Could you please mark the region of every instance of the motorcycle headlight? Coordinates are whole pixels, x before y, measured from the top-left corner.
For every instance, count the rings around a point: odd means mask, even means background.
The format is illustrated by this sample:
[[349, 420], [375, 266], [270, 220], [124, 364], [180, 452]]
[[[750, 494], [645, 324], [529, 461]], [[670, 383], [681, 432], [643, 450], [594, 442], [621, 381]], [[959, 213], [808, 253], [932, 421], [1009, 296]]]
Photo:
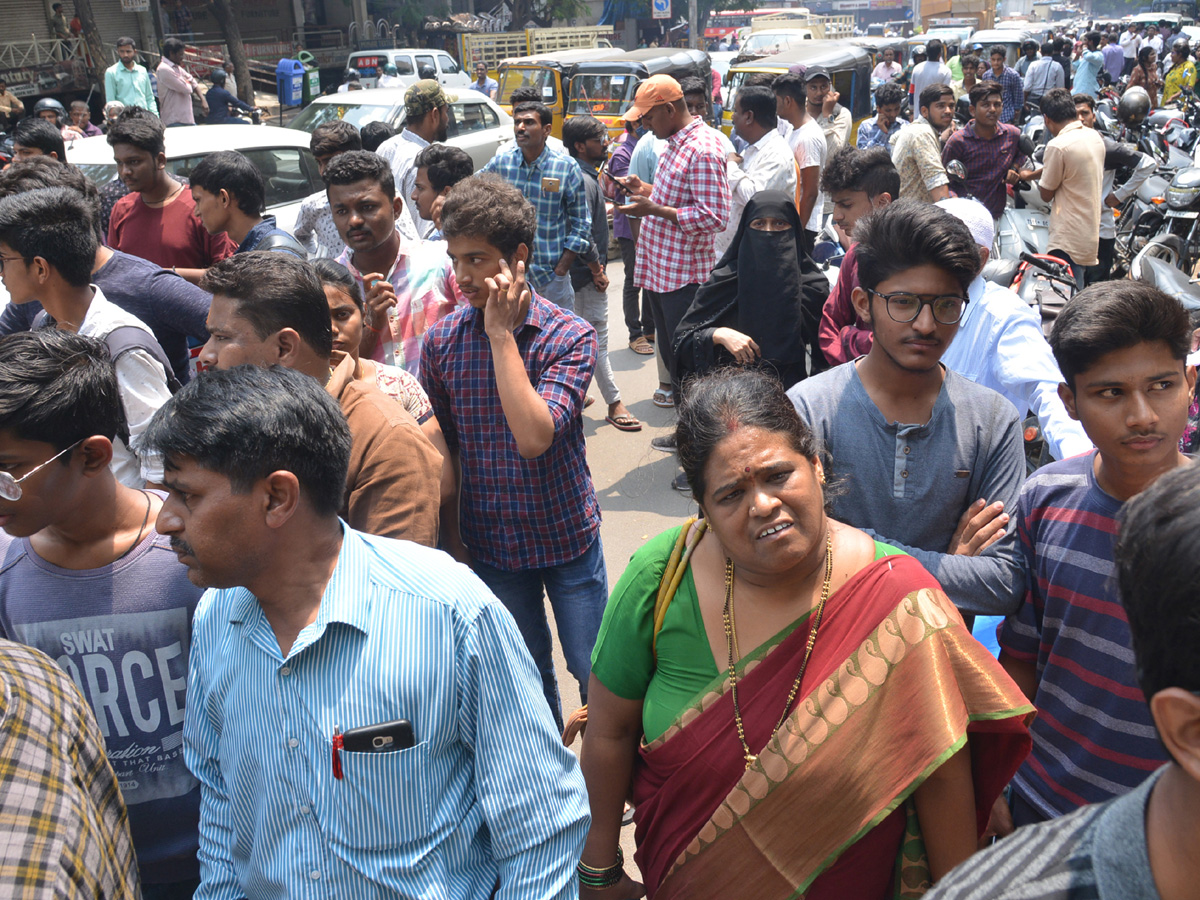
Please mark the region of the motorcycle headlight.
[[1167, 204], [1169, 208], [1176, 209], [1184, 209], [1189, 207], [1200, 198], [1200, 186], [1188, 187], [1177, 187], [1171, 186], [1166, 192]]

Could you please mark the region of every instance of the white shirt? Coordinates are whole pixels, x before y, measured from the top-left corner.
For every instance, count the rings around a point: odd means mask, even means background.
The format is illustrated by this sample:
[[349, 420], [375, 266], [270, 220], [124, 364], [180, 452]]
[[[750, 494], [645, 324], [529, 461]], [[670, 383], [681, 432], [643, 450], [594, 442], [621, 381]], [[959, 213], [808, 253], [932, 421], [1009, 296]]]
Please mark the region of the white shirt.
[[1141, 37], [1136, 33], [1131, 33], [1127, 30], [1120, 34], [1119, 43], [1126, 59], [1135, 59], [1140, 48], [1141, 44]]
[[1161, 35], [1157, 34], [1152, 38], [1151, 38], [1146, 42], [1149, 46], [1153, 47], [1157, 55], [1161, 58], [1163, 51], [1163, 40]]
[[405, 86], [402, 77], [390, 75], [385, 73], [377, 78], [377, 87], [382, 88], [401, 87]]
[[425, 239], [434, 227], [433, 222], [422, 218], [412, 197], [415, 188], [416, 168], [414, 164], [417, 156], [429, 143], [406, 127], [398, 134], [386, 140], [375, 152], [387, 161], [392, 168], [396, 192], [403, 198], [408, 215], [397, 217], [397, 226], [403, 235], [413, 240]]
[[[145, 482], [162, 483], [164, 475], [162, 461], [156, 456], [147, 455], [140, 450], [140, 439], [155, 412], [170, 399], [165, 370], [147, 351], [136, 349], [123, 354], [117, 361], [115, 367], [119, 391], [129, 427], [131, 446], [127, 447], [119, 440], [113, 442], [113, 457], [110, 467], [118, 480], [129, 487], [140, 488]], [[141, 328], [155, 341], [153, 333], [141, 320], [107, 300], [99, 287], [92, 285], [94, 295], [77, 333], [102, 340], [116, 328], [131, 325]]]
[[[810, 116], [800, 128], [791, 130], [788, 141], [800, 171], [815, 166], [822, 171], [828, 156], [828, 146], [825, 134], [818, 122]], [[825, 198], [823, 192], [819, 191], [809, 219], [805, 224], [805, 230], [816, 232], [820, 230], [824, 212]]]
[[911, 76], [912, 96], [919, 103], [919, 99], [924, 88], [934, 84], [941, 83], [949, 86], [952, 80], [952, 72], [943, 62], [939, 61], [926, 61], [919, 64], [914, 68]]
[[[1141, 152], [1139, 163], [1126, 181], [1119, 187], [1114, 190], [1115, 169], [1105, 169], [1101, 192], [1102, 198], [1106, 198], [1111, 192], [1121, 204], [1135, 193], [1139, 188], [1157, 168], [1157, 163], [1154, 158]], [[1114, 211], [1107, 203], [1102, 203], [1099, 235], [1101, 239], [1112, 239], [1116, 237], [1116, 225]]]
[[[322, 190], [312, 194], [301, 202], [293, 230], [294, 235], [306, 249], [310, 259], [327, 258], [336, 259], [346, 248], [334, 222], [326, 191]], [[409, 216], [405, 215], [399, 218], [407, 221], [410, 231], [414, 230]]]
[[1030, 64], [1024, 78], [1024, 90], [1026, 94], [1039, 98], [1052, 89], [1065, 87], [1063, 68], [1051, 57], [1042, 57]]
[[797, 171], [795, 158], [790, 147], [777, 130], [771, 129], [743, 152], [741, 165], [730, 159], [727, 166], [732, 202], [729, 221], [723, 232], [715, 237], [714, 248], [719, 259], [732, 242], [740, 224], [745, 206], [756, 193], [769, 190], [782, 191], [790, 198], [794, 198], [797, 184]]
[[977, 277], [968, 288], [968, 300], [957, 333], [940, 360], [946, 366], [979, 385], [995, 390], [1015, 405], [1023, 417], [1028, 410], [1036, 414], [1052, 454], [1060, 459], [1090, 451], [1093, 446], [1079, 422], [1070, 418], [1056, 390], [1063, 378], [1043, 333], [1039, 314], [1012, 291]]

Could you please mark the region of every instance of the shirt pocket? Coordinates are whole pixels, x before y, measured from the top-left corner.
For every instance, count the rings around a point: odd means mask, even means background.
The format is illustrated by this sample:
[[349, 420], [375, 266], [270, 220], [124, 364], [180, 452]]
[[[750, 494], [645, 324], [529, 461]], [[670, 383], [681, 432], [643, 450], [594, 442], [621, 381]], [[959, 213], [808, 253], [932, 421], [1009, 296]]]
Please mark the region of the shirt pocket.
[[331, 838], [337, 843], [350, 848], [379, 851], [410, 845], [429, 835], [429, 792], [427, 784], [429, 744], [424, 742], [410, 748], [384, 753], [340, 752], [343, 779], [334, 782]]

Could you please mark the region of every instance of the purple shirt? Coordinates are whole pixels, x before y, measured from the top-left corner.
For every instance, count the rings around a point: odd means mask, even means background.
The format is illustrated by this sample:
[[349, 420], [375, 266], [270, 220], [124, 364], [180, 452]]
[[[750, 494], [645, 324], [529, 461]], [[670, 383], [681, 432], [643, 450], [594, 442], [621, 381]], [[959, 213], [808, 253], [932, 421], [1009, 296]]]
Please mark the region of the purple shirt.
[[[625, 137], [618, 143], [609, 160], [608, 171], [613, 175], [622, 177], [628, 174], [632, 152], [637, 143], [635, 137], [626, 133]], [[613, 224], [615, 237], [619, 239], [624, 238], [632, 240], [633, 236], [630, 224], [626, 215], [615, 209], [613, 215]], [[623, 198], [624, 192], [618, 191], [618, 199]]]
[[505, 417], [496, 384], [491, 348], [483, 327], [483, 312], [469, 306], [458, 309], [428, 330], [421, 353], [420, 376], [450, 449], [458, 451], [461, 465], [460, 526], [464, 543], [476, 559], [501, 570], [514, 571], [551, 567], [575, 560], [590, 547], [599, 531], [600, 512], [586, 459], [582, 409], [597, 357], [597, 335], [590, 324], [533, 293], [526, 319], [514, 333], [530, 382], [549, 408], [555, 426], [552, 444], [539, 458], [523, 459]]
[[942, 153], [942, 161], [944, 165], [955, 159], [961, 160], [967, 171], [966, 186], [971, 194], [985, 206], [995, 220], [1003, 214], [1007, 197], [1005, 175], [1008, 170], [1019, 165], [1025, 158], [1018, 148], [1020, 130], [1012, 125], [998, 123], [996, 135], [988, 141], [976, 135], [973, 121], [950, 136]]
[[1115, 83], [1123, 74], [1124, 56], [1123, 52], [1118, 44], [1108, 44], [1102, 50], [1104, 57], [1104, 69], [1110, 76]]

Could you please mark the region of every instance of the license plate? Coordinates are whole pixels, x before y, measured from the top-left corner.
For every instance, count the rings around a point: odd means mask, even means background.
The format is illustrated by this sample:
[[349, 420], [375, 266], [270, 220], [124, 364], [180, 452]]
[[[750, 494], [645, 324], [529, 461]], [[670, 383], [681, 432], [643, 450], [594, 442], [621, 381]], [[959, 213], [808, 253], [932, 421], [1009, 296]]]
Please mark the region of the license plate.
[[1047, 228], [1050, 226], [1050, 222], [1049, 218], [1031, 216], [1028, 221], [1031, 227], [1043, 227]]
[[1166, 217], [1171, 218], [1195, 219], [1200, 215], [1200, 211], [1184, 210], [1177, 210], [1169, 209], [1166, 213]]

